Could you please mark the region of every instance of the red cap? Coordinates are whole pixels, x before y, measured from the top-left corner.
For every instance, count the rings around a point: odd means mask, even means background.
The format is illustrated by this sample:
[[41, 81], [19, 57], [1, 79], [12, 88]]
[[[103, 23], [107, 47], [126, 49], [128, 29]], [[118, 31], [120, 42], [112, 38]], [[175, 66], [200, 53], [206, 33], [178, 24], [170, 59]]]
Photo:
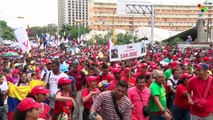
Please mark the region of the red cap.
[[31, 95], [34, 96], [37, 94], [47, 94], [51, 91], [41, 86], [35, 86], [31, 91]]
[[159, 69], [157, 65], [153, 65], [149, 66], [153, 69], [157, 69], [155, 70]]
[[20, 74], [20, 70], [18, 69], [16, 69], [12, 71], [12, 74]]
[[205, 62], [210, 62], [211, 60], [211, 58], [209, 57], [204, 57], [203, 60]]
[[26, 111], [31, 109], [32, 108], [41, 108], [42, 106], [42, 104], [36, 102], [31, 98], [26, 98], [22, 100], [17, 107], [18, 110], [22, 111]]
[[181, 80], [184, 79], [188, 79], [192, 77], [191, 75], [187, 73], [183, 73], [180, 78]]
[[36, 67], [35, 72], [41, 72], [40, 68], [38, 67]]
[[126, 73], [130, 71], [132, 69], [128, 67], [124, 69], [125, 74]]
[[174, 69], [178, 67], [178, 62], [176, 61], [172, 62], [171, 61], [171, 65], [170, 63], [172, 69]]
[[45, 64], [49, 64], [53, 62], [49, 59], [45, 59], [45, 62], [44, 60]]
[[143, 67], [148, 67], [148, 64], [146, 63], [142, 63], [140, 67], [142, 68]]
[[73, 81], [70, 80], [66, 77], [61, 77], [58, 81], [58, 85], [69, 84]]
[[155, 65], [157, 64], [154, 62], [150, 62], [150, 64], [149, 62], [150, 66]]
[[97, 79], [97, 77], [93, 76], [89, 76], [86, 80], [86, 82], [87, 84], [92, 81], [96, 81]]
[[175, 54], [172, 58], [172, 60], [177, 61], [178, 59], [176, 55]]
[[113, 74], [121, 72], [121, 69], [119, 68], [113, 68], [112, 71]]
[[118, 63], [117, 63], [113, 65], [113, 68], [121, 68], [120, 64]]

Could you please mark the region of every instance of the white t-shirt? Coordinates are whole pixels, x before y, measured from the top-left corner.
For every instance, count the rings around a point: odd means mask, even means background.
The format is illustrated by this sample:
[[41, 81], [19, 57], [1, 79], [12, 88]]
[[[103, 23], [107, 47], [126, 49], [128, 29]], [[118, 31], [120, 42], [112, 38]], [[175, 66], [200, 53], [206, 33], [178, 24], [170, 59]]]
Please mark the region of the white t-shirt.
[[[8, 86], [7, 81], [3, 81], [3, 82], [0, 86], [0, 88], [3, 92], [8, 90]], [[7, 97], [4, 102], [4, 104], [7, 104]]]
[[171, 81], [172, 80], [177, 86], [178, 80], [174, 80], [173, 74], [172, 76], [168, 78], [171, 80], [167, 80], [167, 86], [173, 86], [173, 85]]
[[[67, 77], [68, 79], [68, 75], [62, 72], [60, 73], [62, 74], [56, 75], [51, 71], [47, 74], [46, 79], [47, 84], [48, 82], [48, 78], [49, 80], [49, 84], [50, 96], [53, 97], [54, 97], [59, 89], [58, 88], [58, 80], [63, 77]], [[50, 78], [49, 76], [50, 73]]]

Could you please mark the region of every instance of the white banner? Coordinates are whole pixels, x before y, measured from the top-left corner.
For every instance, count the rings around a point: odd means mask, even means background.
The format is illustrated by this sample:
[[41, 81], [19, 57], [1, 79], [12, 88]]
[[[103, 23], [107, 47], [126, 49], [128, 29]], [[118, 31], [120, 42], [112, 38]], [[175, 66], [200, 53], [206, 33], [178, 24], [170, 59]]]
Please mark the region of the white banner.
[[27, 33], [25, 29], [23, 28], [17, 28], [14, 33], [15, 33], [15, 35], [20, 45], [23, 52], [25, 52], [31, 49], [31, 47]]
[[146, 55], [146, 43], [144, 42], [139, 42], [141, 43], [137, 43], [125, 45], [111, 46], [110, 49], [110, 60], [111, 62], [114, 61], [126, 60], [127, 59], [140, 57]]

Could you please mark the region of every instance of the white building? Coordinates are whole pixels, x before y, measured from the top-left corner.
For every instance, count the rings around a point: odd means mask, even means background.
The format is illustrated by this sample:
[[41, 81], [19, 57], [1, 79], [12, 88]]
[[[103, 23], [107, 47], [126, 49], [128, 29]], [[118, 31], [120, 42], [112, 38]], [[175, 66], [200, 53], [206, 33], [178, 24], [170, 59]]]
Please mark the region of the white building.
[[58, 26], [59, 30], [61, 28], [63, 24], [68, 24], [73, 25], [80, 24], [80, 25], [85, 27], [88, 26], [88, 1], [90, 0], [58, 0]]

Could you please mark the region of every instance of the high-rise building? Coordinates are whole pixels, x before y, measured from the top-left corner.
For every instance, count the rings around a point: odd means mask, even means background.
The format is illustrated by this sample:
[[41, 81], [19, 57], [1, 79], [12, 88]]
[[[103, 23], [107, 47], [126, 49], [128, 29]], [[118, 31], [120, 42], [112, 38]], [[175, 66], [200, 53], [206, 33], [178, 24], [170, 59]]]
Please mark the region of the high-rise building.
[[88, 26], [88, 4], [89, 0], [58, 0], [58, 26], [59, 30], [61, 28], [63, 24], [67, 24], [74, 25], [80, 24], [80, 25], [85, 27]]
[[[108, 30], [112, 30], [113, 28], [118, 29], [129, 30], [136, 29], [140, 27], [151, 27], [151, 18], [150, 16], [138, 15], [121, 15], [117, 14], [117, 5], [116, 0], [105, 0], [107, 1], [99, 0], [91, 0], [89, 3], [89, 28], [95, 30], [99, 30], [103, 31]], [[200, 10], [197, 5], [162, 5], [156, 4], [155, 6], [154, 4], [155, 20], [155, 27], [163, 29], [178, 31], [182, 31], [189, 28], [196, 26], [196, 21], [199, 16]], [[213, 5], [205, 5], [208, 9], [208, 11], [203, 13], [203, 18], [213, 20]]]

